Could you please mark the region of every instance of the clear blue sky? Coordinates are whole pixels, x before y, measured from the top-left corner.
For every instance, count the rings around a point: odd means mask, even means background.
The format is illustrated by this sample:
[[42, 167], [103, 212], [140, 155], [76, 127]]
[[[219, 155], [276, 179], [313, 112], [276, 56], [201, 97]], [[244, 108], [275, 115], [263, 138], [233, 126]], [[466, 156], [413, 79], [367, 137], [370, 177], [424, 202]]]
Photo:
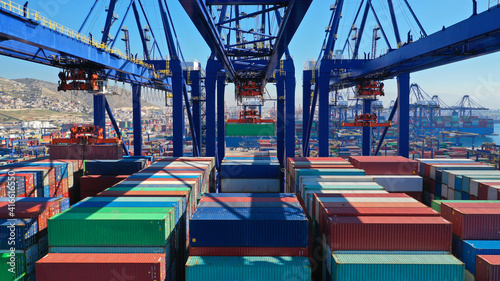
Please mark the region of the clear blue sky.
[[[500, 108], [500, 72], [497, 65], [500, 60], [500, 53], [411, 74], [412, 83], [417, 83], [430, 95], [438, 94], [449, 105], [455, 104], [463, 95], [468, 94], [481, 104], [491, 108]], [[297, 104], [301, 103], [302, 87], [302, 71], [304, 63], [308, 60], [317, 58], [320, 50], [331, 13], [329, 9], [334, 0], [313, 0], [313, 3], [289, 47], [295, 62], [297, 77]], [[408, 0], [428, 34], [434, 33], [444, 26], [448, 26], [468, 18], [472, 12], [472, 0], [444, 0], [438, 1], [420, 0]], [[204, 65], [211, 52], [177, 0], [167, 0], [186, 60], [198, 60]], [[73, 29], [78, 30], [94, 1], [47, 0], [29, 1], [29, 7], [38, 11], [57, 22]], [[28, 77], [57, 82], [57, 69], [33, 64], [0, 56], [0, 76], [8, 78], [21, 78]], [[343, 45], [352, 20], [352, 15], [362, 0], [346, 0], [344, 16], [340, 29], [338, 46]], [[99, 16], [94, 15], [84, 31], [86, 35], [90, 30], [97, 38], [103, 25], [105, 0], [100, 0], [96, 10], [99, 11]], [[159, 15], [153, 13], [158, 1], [152, 0], [143, 0], [147, 12], [154, 15], [149, 17], [152, 27], [157, 33], [161, 31]], [[406, 33], [411, 27], [416, 40], [415, 23], [409, 20], [409, 13], [405, 11], [401, 14], [401, 35], [406, 41]], [[383, 99], [385, 106], [396, 96], [396, 84], [394, 79], [386, 81], [386, 95]], [[375, 6], [381, 7], [379, 16], [384, 25], [388, 23], [388, 12], [384, 7], [386, 0], [372, 0]], [[369, 17], [364, 36], [369, 39], [362, 45], [368, 52], [371, 46], [370, 40], [374, 22], [373, 18]], [[121, 0], [116, 4], [121, 17], [129, 1]], [[132, 34], [132, 38], [137, 38], [135, 22], [128, 21], [127, 25]], [[488, 0], [478, 0], [479, 11], [484, 11], [487, 7]], [[135, 40], [132, 44], [133, 52], [140, 52], [140, 45]], [[226, 100], [232, 101], [233, 97], [232, 87], [228, 88]], [[386, 30], [393, 46], [394, 40], [391, 30]], [[394, 0], [397, 11], [404, 1]], [[385, 48], [383, 40], [379, 40], [379, 50]], [[166, 54], [165, 42], [159, 43]], [[123, 50], [121, 41], [116, 45]], [[273, 85], [268, 85], [269, 90], [273, 92]], [[25, 1], [19, 1], [22, 5]], [[155, 34], [159, 38], [161, 34]]]

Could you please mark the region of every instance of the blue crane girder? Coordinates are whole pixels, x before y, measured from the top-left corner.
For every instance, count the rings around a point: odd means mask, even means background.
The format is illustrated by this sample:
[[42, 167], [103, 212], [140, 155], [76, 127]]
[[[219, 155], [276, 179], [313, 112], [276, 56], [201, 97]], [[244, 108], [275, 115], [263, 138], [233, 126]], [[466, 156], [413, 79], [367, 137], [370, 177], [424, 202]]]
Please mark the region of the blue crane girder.
[[500, 12], [500, 8], [496, 7], [489, 10], [471, 17], [467, 19], [421, 39], [403, 46], [373, 60], [367, 61], [358, 67], [351, 69], [348, 80], [352, 80], [361, 79], [367, 77], [373, 79], [385, 79], [394, 77], [401, 74], [419, 71], [492, 53], [500, 50]]
[[41, 25], [35, 21], [21, 17], [6, 10], [0, 8], [0, 54], [57, 67], [59, 62], [53, 60], [52, 55], [70, 59], [76, 59], [96, 66], [108, 70], [108, 74], [113, 75], [121, 81], [145, 84], [156, 84], [159, 86], [167, 84], [166, 80], [161, 81], [154, 78], [154, 71], [142, 65], [133, 62], [94, 46], [90, 45], [59, 32]]
[[[250, 58], [260, 58], [265, 57], [265, 64], [255, 64], [249, 63], [245, 65], [243, 72], [256, 72], [255, 78], [261, 80], [265, 84], [272, 76], [274, 71], [309, 7], [313, 0], [299, 0], [279, 1], [263, 0], [259, 1], [255, 0], [244, 1], [228, 0], [211, 0], [207, 1], [197, 0], [178, 0], [180, 2], [217, 59], [223, 66], [230, 79], [238, 81], [237, 66], [243, 64], [232, 59], [233, 56], [247, 56]], [[275, 37], [270, 52], [262, 50], [256, 52], [252, 52], [248, 50], [241, 50], [242, 53], [231, 53], [235, 50], [230, 48], [239, 45], [226, 46], [220, 34], [221, 25], [246, 18], [252, 17], [259, 14], [269, 13], [285, 6], [285, 11], [276, 35], [272, 37], [245, 43], [250, 44], [265, 41], [271, 41]], [[244, 15], [239, 14], [228, 20], [223, 20], [216, 24], [212, 18], [209, 8], [210, 5], [259, 5], [257, 6], [275, 5], [274, 7], [264, 8], [260, 12]]]

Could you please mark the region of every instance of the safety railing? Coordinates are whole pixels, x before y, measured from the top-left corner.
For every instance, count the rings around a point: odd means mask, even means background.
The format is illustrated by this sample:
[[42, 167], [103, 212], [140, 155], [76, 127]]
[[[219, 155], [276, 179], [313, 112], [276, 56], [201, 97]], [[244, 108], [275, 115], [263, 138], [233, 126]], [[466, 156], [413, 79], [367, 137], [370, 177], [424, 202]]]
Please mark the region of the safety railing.
[[154, 66], [146, 63], [144, 61], [135, 59], [131, 57], [128, 57], [122, 52], [118, 49], [109, 47], [106, 43], [96, 41], [89, 37], [53, 21], [43, 16], [38, 12], [25, 6], [19, 4], [15, 2], [11, 1], [0, 0], [0, 8], [8, 11], [21, 17], [32, 20], [38, 23], [43, 26], [53, 30], [59, 33], [75, 39], [81, 42], [98, 48], [139, 65], [154, 70]]

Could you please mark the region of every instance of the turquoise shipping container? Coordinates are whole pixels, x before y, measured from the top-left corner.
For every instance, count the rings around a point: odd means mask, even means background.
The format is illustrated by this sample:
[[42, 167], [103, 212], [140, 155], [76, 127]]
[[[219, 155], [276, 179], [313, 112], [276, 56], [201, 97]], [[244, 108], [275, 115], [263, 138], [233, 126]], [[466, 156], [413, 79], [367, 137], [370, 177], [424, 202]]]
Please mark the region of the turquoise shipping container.
[[262, 257], [252, 256], [233, 257], [199, 256], [190, 256], [186, 264], [186, 281], [226, 280], [250, 281], [251, 280], [280, 280], [311, 281], [311, 269], [308, 257], [276, 257], [266, 256]]
[[406, 255], [402, 254], [332, 254], [332, 268], [330, 273], [333, 281], [348, 280], [394, 281], [408, 280], [431, 281], [464, 281], [464, 264], [452, 255], [414, 255], [410, 254]]

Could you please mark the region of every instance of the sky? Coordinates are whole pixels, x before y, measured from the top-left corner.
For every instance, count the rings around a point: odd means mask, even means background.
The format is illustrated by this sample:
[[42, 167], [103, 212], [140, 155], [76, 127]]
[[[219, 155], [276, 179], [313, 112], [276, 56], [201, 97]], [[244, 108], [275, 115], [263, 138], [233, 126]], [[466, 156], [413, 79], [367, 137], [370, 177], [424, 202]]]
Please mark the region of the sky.
[[[497, 66], [500, 59], [500, 53], [490, 55], [410, 74], [411, 82], [419, 84], [429, 95], [439, 95], [442, 100], [449, 105], [454, 105], [464, 95], [468, 94], [481, 105], [491, 108], [500, 108], [500, 73]], [[331, 15], [330, 6], [336, 1], [332, 0], [314, 0], [289, 46], [296, 68], [296, 105], [302, 104], [302, 72], [305, 61], [318, 58], [325, 35], [325, 28], [328, 24]], [[472, 0], [443, 0], [439, 1], [419, 0], [408, 0], [427, 33], [431, 34], [440, 30], [444, 26], [449, 26], [466, 19], [472, 15]], [[210, 50], [183, 9], [178, 0], [167, 0], [183, 55], [187, 61], [197, 60], [205, 66]], [[29, 7], [42, 13], [46, 17], [75, 30], [79, 29], [95, 0], [74, 1], [68, 0], [33, 0], [29, 2]], [[58, 69], [0, 56], [0, 77], [11, 78], [34, 78], [53, 82], [57, 82]], [[353, 16], [362, 0], [346, 0], [343, 16], [339, 30], [339, 38], [336, 48], [343, 46], [351, 25]], [[412, 30], [416, 40], [418, 32], [415, 22], [411, 20], [408, 10], [401, 8], [404, 0], [393, 0], [400, 23], [400, 34], [405, 41], [408, 30]], [[104, 7], [108, 1], [100, 0], [84, 28], [82, 33], [92, 32], [95, 36], [100, 33], [105, 17]], [[142, 0], [153, 30], [156, 30], [156, 37], [163, 37], [160, 18], [155, 9], [158, 1], [150, 0]], [[395, 41], [393, 33], [388, 24], [389, 19], [386, 0], [372, 0], [384, 28], [393, 46]], [[372, 31], [375, 24], [374, 17], [369, 15], [361, 47], [370, 51]], [[392, 79], [385, 81], [386, 96], [381, 98], [386, 107], [396, 96], [396, 80]], [[234, 87], [226, 87], [226, 100], [229, 106], [234, 104]], [[138, 38], [135, 22], [126, 22], [132, 38]], [[119, 0], [117, 6], [117, 11], [123, 15], [129, 0]], [[477, 0], [479, 12], [487, 10], [488, 0]], [[138, 41], [134, 40], [132, 44], [132, 50], [141, 50]], [[165, 42], [160, 42], [163, 53], [167, 53]], [[268, 90], [274, 95], [274, 85], [268, 85]], [[379, 40], [379, 51], [387, 47]], [[122, 41], [117, 41], [117, 47], [123, 50]], [[118, 22], [113, 26], [117, 29]]]

